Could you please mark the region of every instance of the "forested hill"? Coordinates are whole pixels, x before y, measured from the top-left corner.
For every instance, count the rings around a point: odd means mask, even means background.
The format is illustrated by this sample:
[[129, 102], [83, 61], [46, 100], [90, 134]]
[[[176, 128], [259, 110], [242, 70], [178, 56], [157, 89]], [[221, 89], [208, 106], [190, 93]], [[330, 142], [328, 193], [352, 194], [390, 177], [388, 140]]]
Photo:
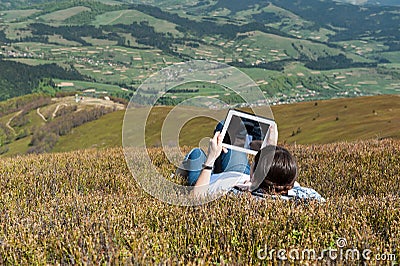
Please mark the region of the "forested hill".
[[[55, 1], [58, 5], [52, 5], [51, 1], [33, 0], [28, 1], [21, 0], [10, 3], [0, 1], [0, 9], [10, 8], [16, 6], [23, 8], [32, 8], [38, 10], [26, 19], [33, 19], [47, 13], [78, 6], [86, 7], [88, 10], [81, 12], [66, 19], [65, 24], [80, 26], [84, 24], [92, 24], [96, 17], [107, 12], [128, 9], [140, 11], [154, 18], [164, 20], [175, 24], [177, 30], [183, 33], [195, 34], [199, 37], [216, 35], [232, 38], [241, 33], [258, 30], [264, 32], [287, 37], [292, 34], [284, 31], [285, 20], [293, 19], [292, 15], [296, 15], [303, 20], [307, 21], [307, 26], [299, 24], [299, 29], [314, 31], [326, 29], [332, 32], [328, 36], [328, 43], [365, 38], [370, 38], [380, 41], [389, 46], [389, 50], [399, 50], [400, 42], [400, 33], [398, 25], [400, 25], [400, 7], [390, 6], [375, 6], [369, 5], [361, 7], [356, 5], [333, 1], [309, 0], [249, 0], [245, 1], [239, 0], [196, 1], [190, 4], [179, 4], [179, 1], [138, 1], [133, 4], [127, 3], [127, 1], [84, 1], [80, 0], [68, 1]], [[115, 39], [115, 33], [105, 37], [98, 34], [98, 30], [91, 29], [95, 37]], [[168, 9], [156, 7], [170, 2], [175, 2]], [[277, 12], [269, 8], [272, 5], [285, 11]], [[218, 18], [226, 19], [225, 23], [215, 23]], [[6, 40], [4, 35], [0, 30], [0, 40]], [[158, 3], [152, 7], [146, 3]], [[273, 23], [279, 23], [279, 27], [273, 27]], [[201, 21], [193, 18], [201, 18]], [[189, 16], [182, 16], [183, 13]], [[243, 17], [241, 14], [248, 14]], [[221, 13], [225, 15], [215, 15]], [[24, 39], [28, 41], [33, 39]], [[82, 41], [78, 41], [85, 45]]]
[[[286, 10], [290, 11], [306, 20], [313, 22], [315, 29], [325, 27], [336, 32], [336, 34], [330, 37], [329, 41], [337, 41], [350, 40], [367, 36], [373, 35], [377, 38], [385, 39], [388, 45], [393, 45], [400, 41], [400, 34], [399, 30], [400, 18], [398, 14], [400, 7], [363, 6], [361, 9], [359, 6], [331, 1], [305, 0], [300, 0], [296, 1], [290, 0], [268, 0], [270, 1], [254, 0], [243, 1], [239, 0], [219, 0], [214, 4], [204, 9], [208, 12], [223, 9], [229, 9], [233, 14], [256, 6], [260, 9], [265, 6], [267, 6], [271, 3]], [[259, 22], [269, 23], [271, 19], [271, 13], [264, 11], [254, 16]]]
[[[73, 68], [67, 70], [55, 64], [48, 64], [33, 66], [17, 62], [1, 60], [0, 58], [0, 101], [22, 95], [31, 93], [38, 88], [43, 79], [48, 78], [53, 78], [77, 80], [83, 80], [86, 78], [80, 74]], [[41, 84], [44, 85], [52, 85], [50, 84]]]

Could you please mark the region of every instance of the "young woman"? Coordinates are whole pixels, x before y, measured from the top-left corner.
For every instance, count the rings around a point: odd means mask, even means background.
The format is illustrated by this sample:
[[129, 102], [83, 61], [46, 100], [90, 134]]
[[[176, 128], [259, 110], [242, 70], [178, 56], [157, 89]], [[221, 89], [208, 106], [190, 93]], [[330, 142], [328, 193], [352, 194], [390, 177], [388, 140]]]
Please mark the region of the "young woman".
[[217, 127], [214, 136], [210, 141], [207, 154], [199, 148], [194, 149], [186, 156], [178, 173], [186, 177], [189, 185], [194, 185], [194, 194], [198, 196], [227, 191], [242, 192], [247, 191], [258, 197], [279, 197], [283, 199], [312, 199], [324, 202], [326, 200], [313, 189], [302, 187], [296, 182], [298, 171], [295, 159], [286, 148], [276, 146], [278, 133], [276, 128], [271, 128], [267, 141], [267, 146], [260, 150], [255, 157], [252, 166], [249, 165], [246, 153], [223, 148], [222, 143], [223, 140], [220, 134], [221, 122]]

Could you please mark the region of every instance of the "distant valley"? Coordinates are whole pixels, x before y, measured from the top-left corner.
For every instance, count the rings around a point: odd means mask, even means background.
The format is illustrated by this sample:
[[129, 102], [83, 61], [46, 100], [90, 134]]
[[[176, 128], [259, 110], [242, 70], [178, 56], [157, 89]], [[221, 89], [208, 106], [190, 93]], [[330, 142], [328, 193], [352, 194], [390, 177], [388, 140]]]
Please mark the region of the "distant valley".
[[[0, 41], [3, 73], [18, 72], [22, 65], [14, 65], [10, 62], [18, 62], [36, 67], [46, 64], [56, 64], [74, 74], [74, 78], [59, 74], [36, 71], [29, 86], [22, 87], [14, 80], [0, 77], [0, 99], [46, 90], [38, 82], [44, 78], [56, 79], [52, 84], [59, 84], [64, 81], [75, 85], [62, 87], [53, 86], [53, 90], [80, 91], [96, 87], [98, 91], [106, 91], [112, 96], [129, 99], [145, 79], [153, 73], [174, 63], [186, 60], [203, 59], [216, 61], [238, 67], [255, 80], [272, 102], [287, 103], [311, 100], [381, 94], [397, 94], [400, 89], [400, 41], [398, 7], [388, 7], [368, 6], [361, 9], [357, 6], [330, 1], [302, 0], [295, 2], [284, 0], [275, 0], [268, 2], [258, 0], [238, 1], [219, 0], [198, 2], [158, 1], [160, 6], [170, 2], [170, 7], [160, 8], [146, 5], [112, 1], [59, 1], [52, 3], [37, 1], [37, 5], [24, 6], [24, 1], [14, 2], [21, 9], [5, 10], [0, 12]], [[164, 102], [175, 105], [181, 99], [171, 94]], [[233, 96], [222, 98], [235, 104], [236, 100]]]

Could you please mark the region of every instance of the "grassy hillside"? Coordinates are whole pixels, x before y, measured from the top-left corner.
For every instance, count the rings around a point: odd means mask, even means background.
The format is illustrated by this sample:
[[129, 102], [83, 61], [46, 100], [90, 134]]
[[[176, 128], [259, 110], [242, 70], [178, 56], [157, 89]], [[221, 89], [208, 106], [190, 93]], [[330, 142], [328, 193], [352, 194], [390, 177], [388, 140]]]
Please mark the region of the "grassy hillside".
[[[339, 141], [346, 141], [393, 138], [400, 139], [400, 105], [399, 96], [395, 95], [384, 96], [376, 96], [318, 101], [272, 106], [272, 110], [279, 129], [279, 143], [316, 144], [331, 143]], [[73, 128], [71, 132], [60, 137], [52, 150], [53, 152], [70, 151], [91, 148], [105, 148], [121, 146], [122, 132], [122, 127], [125, 111], [121, 110], [106, 115], [98, 119]], [[216, 122], [207, 118], [196, 118], [181, 127], [179, 138], [181, 145], [198, 146], [201, 140], [212, 135]], [[26, 131], [29, 135], [5, 145], [7, 150], [2, 156], [9, 156], [26, 153], [30, 147], [30, 132], [34, 132], [36, 128], [42, 127], [46, 125], [35, 109], [26, 114], [27, 123], [23, 126], [14, 128], [16, 134]], [[161, 127], [165, 118], [172, 107], [159, 106], [154, 108], [149, 119], [151, 126], [146, 128], [146, 140], [149, 146], [159, 146], [161, 142]], [[50, 121], [57, 106], [74, 105], [72, 98], [65, 98], [40, 108], [40, 112]], [[97, 102], [89, 99], [77, 107], [87, 108], [108, 103], [103, 101]], [[16, 113], [11, 113], [0, 118], [0, 122], [4, 125], [13, 120]]]
[[[37, 148], [43, 144], [46, 146], [46, 151], [52, 150], [59, 137], [68, 135], [73, 128], [88, 122], [98, 120], [102, 115], [126, 108], [123, 104], [100, 98], [94, 98], [83, 94], [77, 103], [75, 96], [53, 98], [37, 94], [37, 95], [25, 96], [11, 99], [0, 104], [0, 110], [2, 114], [0, 117], [0, 154], [9, 156], [20, 154], [24, 154], [28, 152], [38, 152]], [[72, 138], [70, 143], [75, 149], [79, 148], [79, 138]], [[110, 139], [112, 144], [116, 140], [107, 135], [108, 130], [103, 132], [101, 137]], [[108, 140], [107, 146], [112, 146]], [[99, 123], [108, 123], [106, 120]], [[117, 126], [120, 132], [121, 125]], [[103, 129], [101, 125], [97, 127]]]
[[[361, 264], [363, 249], [370, 249], [368, 264], [378, 264], [383, 257], [385, 264], [399, 263], [400, 209], [399, 200], [400, 141], [377, 141], [305, 146], [287, 146], [297, 158], [300, 168], [298, 180], [302, 185], [314, 188], [326, 198], [327, 203], [297, 203], [271, 199], [257, 200], [246, 194], [242, 196], [229, 195], [208, 204], [197, 207], [182, 207], [172, 206], [153, 198], [140, 189], [126, 166], [122, 149], [92, 150], [1, 159], [0, 176], [0, 190], [4, 192], [0, 194], [0, 264], [144, 264], [239, 264], [243, 265], [278, 264], [280, 259], [275, 252], [269, 259], [269, 251], [282, 249], [292, 256], [292, 263], [330, 264]], [[160, 149], [149, 150], [167, 178], [174, 172], [174, 167], [165, 160]], [[324, 259], [317, 259], [325, 249], [337, 249], [336, 255], [357, 249], [360, 253], [359, 259], [350, 255], [338, 257], [332, 262], [326, 253]], [[304, 249], [314, 249], [317, 255], [300, 257]], [[139, 166], [148, 169], [147, 163], [138, 161]], [[296, 259], [296, 253], [290, 250], [298, 250], [300, 258]]]
[[47, 22], [50, 22], [54, 24], [57, 24], [57, 22], [61, 22], [73, 16], [85, 11], [89, 11], [91, 9], [83, 6], [77, 6], [75, 7], [68, 8], [66, 9], [60, 10], [50, 13], [44, 15], [40, 17], [42, 19]]
[[73, 129], [71, 133], [60, 138], [52, 151], [58, 152], [69, 151], [80, 149], [112, 147], [121, 146], [122, 130], [122, 126], [124, 111], [117, 111], [107, 115], [97, 120], [88, 123], [82, 126]]
[[[271, 107], [279, 128], [279, 143], [316, 144], [331, 143], [339, 141], [347, 141], [391, 138], [400, 139], [400, 102], [399, 96], [375, 96], [373, 97], [362, 97], [354, 99], [340, 99], [275, 106]], [[61, 137], [53, 151], [68, 151], [96, 147], [113, 147], [121, 145], [122, 131], [123, 111], [118, 111], [76, 128], [70, 134]], [[217, 122], [204, 118], [198, 118], [191, 121], [181, 129], [180, 145], [198, 146], [200, 141], [205, 137], [211, 136]], [[156, 107], [149, 120], [154, 122], [147, 132], [146, 139], [150, 145], [160, 145], [160, 129], [164, 120], [171, 107]]]
[[174, 34], [179, 34], [179, 31], [175, 30], [177, 25], [148, 15], [136, 10], [123, 10], [121, 11], [115, 11], [107, 12], [96, 17], [93, 24], [98, 26], [103, 25], [126, 24], [131, 24], [134, 22], [148, 21], [150, 25], [154, 27], [158, 32], [170, 32]]

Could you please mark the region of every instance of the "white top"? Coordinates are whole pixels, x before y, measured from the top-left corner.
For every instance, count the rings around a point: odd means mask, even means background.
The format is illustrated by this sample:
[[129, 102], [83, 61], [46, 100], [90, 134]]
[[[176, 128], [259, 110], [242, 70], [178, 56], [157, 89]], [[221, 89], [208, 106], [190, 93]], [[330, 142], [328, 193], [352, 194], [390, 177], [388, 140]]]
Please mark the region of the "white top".
[[[225, 172], [218, 174], [212, 174], [210, 178], [210, 184], [208, 190], [209, 194], [229, 192], [234, 186], [238, 187], [243, 190], [248, 190], [251, 185], [250, 178], [248, 174], [241, 173], [231, 171], [233, 172]], [[280, 198], [285, 199], [295, 198], [298, 199], [313, 199], [322, 202], [326, 201], [320, 194], [313, 189], [299, 186], [301, 185], [296, 181], [293, 188], [289, 190], [287, 195], [281, 195]]]
[[212, 174], [210, 178], [210, 184], [208, 189], [208, 193], [212, 194], [217, 193], [226, 192], [230, 190], [234, 187], [237, 186], [243, 189], [244, 189], [250, 186], [250, 176], [247, 174], [236, 172], [230, 171], [232, 172], [225, 172], [217, 174]]

